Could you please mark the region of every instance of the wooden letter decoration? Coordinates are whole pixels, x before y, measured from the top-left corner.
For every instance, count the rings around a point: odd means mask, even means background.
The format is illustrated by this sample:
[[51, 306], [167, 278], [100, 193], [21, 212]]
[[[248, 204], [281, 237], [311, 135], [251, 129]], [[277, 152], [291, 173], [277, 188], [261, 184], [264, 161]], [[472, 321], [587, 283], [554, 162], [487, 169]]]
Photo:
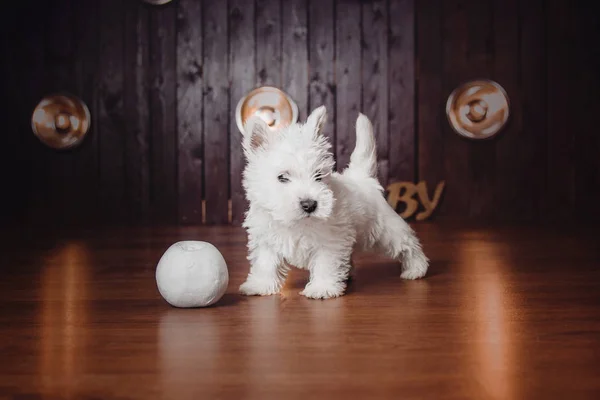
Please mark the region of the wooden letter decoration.
[[[422, 181], [417, 184], [410, 182], [396, 182], [391, 184], [387, 187], [388, 195], [387, 202], [396, 211], [399, 202], [406, 203], [406, 209], [399, 215], [405, 219], [413, 215], [417, 210], [420, 202], [423, 206], [425, 210], [416, 215], [416, 220], [420, 221], [428, 218], [436, 208], [438, 204], [445, 186], [445, 180], [437, 184], [432, 201], [429, 197], [426, 183]], [[419, 202], [413, 196], [417, 193]]]

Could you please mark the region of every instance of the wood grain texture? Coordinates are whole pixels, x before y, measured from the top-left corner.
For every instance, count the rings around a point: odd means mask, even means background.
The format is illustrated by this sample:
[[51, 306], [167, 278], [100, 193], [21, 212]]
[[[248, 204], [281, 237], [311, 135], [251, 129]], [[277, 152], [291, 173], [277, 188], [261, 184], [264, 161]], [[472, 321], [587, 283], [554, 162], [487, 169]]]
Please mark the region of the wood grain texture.
[[[361, 57], [362, 67], [362, 103], [361, 111], [370, 118], [373, 125], [376, 140], [378, 163], [378, 177], [383, 186], [387, 186], [389, 165], [389, 141], [388, 118], [389, 90], [388, 79], [388, 9], [386, 0], [377, 0], [362, 3], [362, 39], [361, 43], [362, 47]], [[351, 120], [356, 119], [355, 115], [350, 114], [345, 117]]]
[[[22, 144], [31, 151], [27, 158], [31, 160], [32, 165], [29, 171], [27, 189], [30, 194], [30, 207], [26, 208], [28, 215], [28, 220], [47, 224], [52, 217], [42, 209], [45, 207], [53, 209], [60, 205], [59, 199], [62, 187], [58, 169], [63, 170], [62, 160], [55, 158], [56, 151], [47, 146], [35, 136], [31, 128], [31, 121], [32, 113], [37, 104], [54, 89], [53, 77], [56, 73], [53, 63], [57, 57], [53, 57], [55, 52], [51, 41], [48, 37], [48, 29], [52, 26], [52, 22], [43, 18], [32, 20], [40, 25], [25, 34], [24, 49], [16, 49], [16, 56], [20, 58], [23, 69], [23, 80], [30, 78], [34, 81], [25, 83], [24, 90], [32, 96], [27, 98], [27, 103], [20, 120], [23, 127], [23, 134], [32, 140]], [[39, 11], [47, 15], [52, 14], [51, 7], [46, 6]], [[22, 18], [26, 17], [28, 10], [24, 6], [18, 12]], [[70, 48], [70, 37], [67, 41], [67, 48]], [[47, 166], [56, 164], [54, 169]], [[38, 65], [28, 65], [28, 63], [38, 63]], [[17, 89], [16, 98], [20, 97]], [[65, 215], [57, 210], [59, 215]]]
[[[43, 87], [46, 95], [57, 93], [76, 94], [76, 82], [73, 78], [74, 70], [75, 50], [73, 28], [76, 17], [70, 0], [56, 0], [50, 9], [46, 23], [46, 34], [43, 39], [45, 43], [45, 55], [47, 62]], [[57, 151], [49, 148], [46, 152], [47, 162], [53, 164], [52, 168], [48, 168], [47, 181], [49, 189], [45, 200], [53, 211], [54, 215], [64, 223], [71, 223], [75, 215], [71, 213], [71, 204], [76, 195], [77, 187], [73, 185], [73, 178], [76, 173], [73, 168], [73, 163], [77, 153], [72, 150], [63, 150]]]
[[[2, 181], [12, 195], [1, 204], [13, 220], [28, 220], [31, 224], [72, 223], [92, 225], [99, 221], [202, 223], [202, 197], [210, 191], [212, 204], [220, 203], [213, 219], [227, 222], [227, 201], [231, 198], [231, 216], [238, 222], [242, 212], [239, 150], [232, 108], [247, 87], [268, 84], [287, 90], [299, 104], [301, 121], [310, 110], [324, 103], [330, 115], [324, 132], [331, 139], [340, 169], [345, 167], [355, 144], [354, 120], [359, 111], [365, 112], [378, 124], [387, 124], [387, 130], [376, 129], [388, 139], [379, 140], [380, 172], [390, 180], [426, 180], [430, 190], [443, 179], [448, 183], [436, 215], [476, 219], [560, 220], [600, 218], [599, 138], [595, 136], [599, 58], [596, 44], [598, 5], [575, 6], [564, 0], [505, 1], [443, 0], [318, 0], [180, 1], [157, 7], [138, 1], [59, 0], [36, 5], [39, 15], [30, 13], [33, 2], [7, 3], [3, 17], [3, 58], [6, 134]], [[481, 76], [497, 80], [509, 93], [512, 117], [504, 132], [488, 143], [462, 139], [449, 127], [444, 112], [445, 100], [458, 83]], [[58, 153], [44, 146], [31, 132], [31, 112], [42, 97], [52, 91], [66, 89], [81, 97], [91, 109], [92, 127], [80, 148]], [[207, 26], [202, 8], [223, 7], [220, 29], [210, 31], [213, 55], [206, 56], [202, 44]], [[236, 26], [235, 8], [254, 8], [253, 17]], [[207, 150], [203, 134], [215, 139]], [[387, 62], [371, 68], [387, 54]], [[204, 60], [212, 62], [207, 75]], [[385, 24], [376, 22], [384, 14]], [[205, 103], [212, 107], [206, 115]]]
[[[43, 224], [52, 218], [46, 213], [47, 207], [45, 199], [51, 189], [47, 178], [49, 170], [49, 150], [32, 132], [30, 123], [33, 110], [45, 95], [45, 71], [48, 61], [45, 57], [44, 44], [45, 27], [44, 22], [44, 14], [48, 12], [49, 4], [44, 4], [38, 13], [31, 15], [32, 26], [25, 32], [15, 37], [20, 47], [14, 47], [14, 54], [16, 58], [16, 81], [20, 87], [15, 98], [18, 103], [19, 134], [22, 139], [21, 146], [22, 156], [30, 162], [21, 165], [21, 178], [26, 182], [25, 186], [24, 212], [22, 220], [26, 221], [31, 224]], [[23, 4], [14, 11], [23, 19], [29, 12], [27, 5]]]
[[[574, 18], [570, 28], [574, 30], [572, 46], [574, 51], [574, 55], [571, 66], [573, 80], [570, 87], [573, 91], [573, 98], [577, 99], [572, 105], [572, 115], [578, 116], [571, 122], [575, 124], [574, 151], [577, 155], [575, 166], [574, 216], [578, 219], [592, 220], [596, 222], [600, 222], [600, 211], [597, 206], [600, 202], [600, 163], [598, 155], [600, 154], [600, 141], [598, 137], [596, 128], [589, 128], [597, 126], [597, 119], [600, 112], [600, 101], [597, 94], [600, 90], [600, 52], [596, 43], [600, 33], [600, 25], [597, 17], [600, 11], [600, 6], [596, 3], [584, 3], [574, 8]], [[582, 112], [582, 103], [588, 111]]]
[[98, 87], [98, 133], [100, 179], [99, 195], [102, 208], [102, 213], [106, 221], [114, 221], [125, 220], [127, 215], [127, 208], [122, 206], [125, 202], [125, 148], [126, 128], [124, 106], [124, 32], [125, 12], [124, 3], [117, 0], [107, 0], [100, 3], [100, 46], [98, 61], [98, 72], [99, 76]]
[[304, 122], [309, 113], [308, 106], [308, 42], [307, 44], [308, 34], [307, 17], [308, 7], [307, 0], [288, 0], [282, 8], [282, 87], [295, 101], [299, 110], [299, 121]]
[[570, 6], [563, 1], [555, 0], [548, 0], [546, 4], [547, 10], [547, 83], [548, 155], [546, 168], [548, 177], [554, 184], [549, 181], [545, 195], [547, 202], [547, 215], [553, 215], [558, 219], [567, 219], [573, 217], [574, 203], [575, 178], [574, 161], [574, 145], [575, 129], [570, 118], [573, 93], [572, 83], [564, 77], [574, 73], [571, 67], [573, 38], [571, 32], [572, 16]]
[[162, 7], [153, 7], [149, 8], [150, 18], [150, 45], [151, 49], [150, 60], [150, 93], [149, 104], [151, 112], [150, 117], [151, 140], [150, 151], [150, 166], [149, 173], [152, 178], [152, 183], [150, 187], [150, 215], [153, 220], [160, 223], [168, 222], [172, 224], [177, 218], [178, 197], [177, 192], [177, 147], [176, 64], [176, 48], [177, 43], [176, 30], [176, 23], [177, 3], [170, 3]]
[[[24, 48], [28, 37], [19, 34], [19, 27], [18, 22], [24, 13], [23, 6], [16, 4], [9, 4], [0, 17], [0, 49], [5, 59], [14, 61], [0, 63], [0, 84], [4, 99], [14, 99], [14, 101], [2, 101], [0, 116], [4, 122], [4, 131], [7, 133], [4, 144], [7, 148], [13, 150], [4, 153], [0, 160], [0, 179], [9, 193], [20, 193], [20, 196], [1, 196], [0, 201], [0, 224], [4, 225], [19, 223], [28, 206], [26, 196], [30, 182], [12, 171], [13, 166], [19, 165], [19, 159], [27, 155], [29, 151], [25, 145], [26, 137], [21, 130], [23, 100], [28, 94], [25, 87], [19, 87], [19, 76], [23, 69], [17, 67], [22, 58], [18, 50]], [[22, 175], [28, 176], [30, 166], [23, 166]]]
[[[469, 177], [471, 185], [470, 193], [469, 216], [474, 218], [489, 219], [493, 218], [496, 210], [495, 198], [496, 176], [496, 139], [469, 143]], [[494, 58], [493, 3], [489, 0], [484, 1], [478, 0], [468, 0], [465, 4], [468, 11], [468, 63], [466, 73], [470, 74], [472, 78], [487, 77], [492, 76]]]
[[150, 195], [150, 146], [151, 132], [149, 105], [149, 96], [150, 62], [149, 55], [150, 45], [149, 16], [147, 6], [139, 2], [129, 2], [126, 7], [125, 36], [125, 71], [124, 106], [127, 117], [126, 121], [127, 133], [125, 140], [126, 152], [125, 171], [126, 177], [126, 192], [128, 215], [132, 222], [148, 222]]
[[341, 2], [336, 5], [336, 64], [336, 111], [335, 115], [336, 121], [336, 167], [338, 171], [345, 169], [348, 165], [350, 157], [355, 145], [355, 122], [361, 109], [361, 89], [362, 85], [361, 68], [361, 32], [359, 28], [361, 23], [361, 8], [359, 2]]
[[[519, 144], [522, 137], [523, 125], [522, 98], [524, 94], [519, 85], [521, 81], [519, 77], [521, 72], [520, 57], [519, 51], [521, 47], [519, 41], [519, 2], [515, 0], [493, 0], [493, 26], [503, 26], [504, 30], [494, 29], [494, 68], [491, 77], [501, 85], [507, 93], [510, 103], [510, 118], [503, 130], [498, 134], [496, 144], [496, 189], [494, 194], [497, 206], [495, 213], [497, 217], [504, 219], [521, 219], [524, 215], [523, 209], [524, 202], [514, 200], [528, 194], [522, 192], [526, 186], [524, 179], [526, 169], [534, 166], [525, 164], [527, 159], [522, 156]], [[544, 79], [537, 79], [539, 83]]]
[[[3, 253], [0, 287], [0, 331], [6, 340], [0, 341], [0, 398], [177, 399], [308, 399], [470, 399], [594, 399], [600, 397], [597, 366], [600, 362], [600, 323], [599, 258], [595, 229], [548, 229], [519, 226], [501, 228], [429, 223], [414, 226], [432, 263], [430, 273], [422, 280], [404, 281], [399, 278], [400, 265], [383, 257], [357, 253], [355, 275], [345, 296], [325, 301], [309, 300], [299, 294], [309, 278], [306, 271], [292, 269], [280, 296], [246, 297], [236, 294], [248, 271], [244, 230], [230, 227], [70, 230], [1, 230]], [[177, 309], [168, 305], [157, 291], [154, 264], [173, 242], [191, 238], [211, 242], [221, 251], [227, 263], [230, 277], [227, 293], [212, 307], [201, 309]]]
[[416, 1], [416, 19], [418, 59], [417, 68], [417, 127], [418, 149], [418, 179], [427, 183], [429, 187], [446, 178], [446, 172], [443, 161], [445, 148], [444, 141], [446, 132], [443, 127], [446, 122], [445, 111], [445, 98], [443, 89], [442, 70], [442, 25], [441, 0]]
[[281, 42], [282, 38], [281, 13], [282, 9], [281, 0], [256, 0], [256, 18], [255, 22], [256, 40], [256, 86], [272, 86], [281, 87], [281, 73], [282, 53]]
[[[444, 103], [453, 90], [461, 84], [474, 77], [470, 70], [468, 59], [468, 13], [463, 0], [445, 0], [442, 5], [443, 17], [442, 33], [443, 41], [442, 59], [443, 63], [443, 87]], [[443, 125], [444, 141], [444, 158], [443, 165], [447, 182], [444, 201], [440, 204], [440, 213], [459, 218], [469, 217], [469, 213], [472, 185], [471, 173], [469, 163], [469, 148], [475, 145], [468, 140], [458, 135], [451, 127], [445, 115]]]
[[180, 0], [178, 4], [177, 19], [177, 108], [178, 162], [178, 221], [183, 224], [198, 224], [202, 223], [203, 178], [205, 166], [203, 162], [204, 153], [203, 144], [203, 72], [202, 3], [194, 0]]
[[248, 205], [242, 185], [242, 177], [245, 161], [242, 146], [242, 134], [237, 126], [234, 113], [238, 102], [254, 87], [256, 73], [255, 68], [255, 43], [254, 30], [255, 12], [254, 3], [241, 0], [232, 0], [229, 4], [229, 25], [231, 30], [230, 35], [229, 53], [230, 73], [230, 102], [229, 107], [231, 111], [230, 124], [230, 175], [231, 207], [231, 217], [233, 225], [240, 225], [244, 218]]
[[336, 91], [335, 68], [335, 42], [334, 38], [336, 22], [334, 0], [308, 0], [308, 22], [309, 26], [308, 45], [310, 79], [309, 88], [309, 102], [308, 109], [312, 110], [322, 105], [326, 107], [328, 118], [322, 131], [328, 138], [333, 147], [336, 143], [335, 136], [336, 109], [335, 105]]
[[[75, 219], [81, 224], [94, 223], [101, 218], [98, 190], [99, 186], [99, 147], [98, 112], [99, 108], [97, 83], [99, 79], [98, 62], [100, 42], [100, 27], [98, 18], [91, 19], [77, 18], [87, 12], [93, 15], [98, 15], [100, 6], [97, 0], [74, 3], [74, 12], [76, 16], [74, 24], [75, 44], [76, 49], [74, 78], [76, 82], [76, 92], [89, 108], [91, 116], [91, 123], [85, 139], [77, 148], [73, 168], [75, 172], [71, 183], [77, 190], [76, 200], [71, 204]], [[96, 210], [92, 214], [91, 210]]]
[[203, 40], [204, 48], [204, 125], [205, 198], [206, 206], [206, 215], [205, 220], [207, 224], [227, 223], [229, 219], [228, 214], [229, 186], [229, 144], [228, 140], [230, 115], [229, 110], [229, 84], [227, 43], [228, 39], [228, 24], [227, 3], [219, 1], [212, 0], [204, 2], [203, 14], [204, 36]]
[[44, 85], [46, 89], [55, 92], [62, 90], [69, 92], [74, 92], [74, 83], [72, 79], [73, 74], [74, 44], [73, 26], [75, 21], [74, 7], [70, 0], [56, 0], [51, 8], [50, 6], [45, 28], [48, 34], [41, 38], [44, 42], [45, 46], [45, 56], [47, 61], [46, 76], [48, 80]]
[[390, 0], [388, 20], [389, 26], [389, 51], [388, 84], [387, 88], [389, 97], [388, 115], [389, 147], [389, 167], [388, 182], [407, 181], [414, 182], [416, 178], [416, 153], [415, 138], [416, 134], [415, 117], [415, 29], [416, 20], [414, 0]]
[[[520, 219], [535, 220], [540, 220], [544, 196], [548, 184], [556, 185], [546, 181], [546, 166], [548, 132], [547, 111], [547, 53], [545, 39], [545, 2], [541, 0], [519, 2], [519, 10], [521, 31], [520, 46], [521, 51], [520, 60], [521, 104], [518, 100], [512, 106], [517, 113], [522, 113], [522, 128], [518, 140], [513, 149], [518, 155], [517, 159], [512, 158], [510, 162], [520, 165], [519, 171], [510, 172], [521, 176], [521, 182], [518, 195], [520, 205], [518, 209], [523, 211], [517, 213]], [[506, 190], [510, 192], [513, 188], [505, 186]]]

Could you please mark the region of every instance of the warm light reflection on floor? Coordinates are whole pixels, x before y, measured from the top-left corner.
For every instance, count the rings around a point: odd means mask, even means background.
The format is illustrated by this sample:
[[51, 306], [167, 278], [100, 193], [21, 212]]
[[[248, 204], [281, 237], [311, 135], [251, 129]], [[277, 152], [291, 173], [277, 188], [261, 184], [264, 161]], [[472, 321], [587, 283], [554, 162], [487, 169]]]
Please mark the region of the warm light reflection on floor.
[[245, 388], [246, 392], [250, 397], [260, 393], [264, 385], [272, 385], [277, 379], [278, 374], [286, 372], [285, 360], [279, 355], [279, 350], [285, 346], [283, 340], [288, 339], [282, 331], [283, 326], [282, 319], [286, 316], [281, 313], [282, 301], [279, 295], [274, 296], [252, 297], [247, 302], [249, 308], [247, 317], [256, 323], [251, 324], [249, 331], [248, 350], [245, 367], [250, 378]]
[[[85, 368], [85, 355], [81, 353], [85, 346], [86, 335], [85, 328], [87, 321], [87, 309], [84, 303], [87, 297], [87, 286], [89, 270], [89, 257], [88, 250], [81, 244], [71, 242], [56, 250], [47, 260], [43, 270], [41, 283], [42, 293], [41, 335], [39, 339], [41, 343], [40, 375], [42, 384], [46, 392], [53, 392], [63, 387], [73, 390], [77, 377]], [[70, 397], [72, 393], [60, 392], [61, 397]]]
[[[472, 379], [490, 395], [496, 399], [516, 399], [513, 370], [516, 366], [515, 354], [514, 321], [509, 320], [510, 311], [514, 306], [514, 300], [505, 278], [508, 273], [510, 259], [502, 254], [507, 254], [502, 244], [485, 237], [480, 237], [460, 242], [460, 253], [461, 275], [465, 280], [464, 289], [471, 291], [466, 298], [475, 303], [470, 307], [462, 307], [465, 320], [473, 324], [468, 331], [471, 336], [469, 342], [469, 357], [464, 358], [471, 364], [465, 369], [472, 372]], [[478, 279], [470, 279], [469, 271], [477, 271]]]
[[185, 398], [185, 379], [191, 374], [197, 377], [197, 381], [200, 386], [202, 382], [213, 382], [218, 378], [217, 373], [219, 360], [218, 355], [224, 345], [221, 341], [222, 334], [214, 310], [184, 309], [169, 308], [165, 307], [165, 311], [160, 317], [158, 329], [159, 363], [161, 382], [161, 388], [164, 398]]

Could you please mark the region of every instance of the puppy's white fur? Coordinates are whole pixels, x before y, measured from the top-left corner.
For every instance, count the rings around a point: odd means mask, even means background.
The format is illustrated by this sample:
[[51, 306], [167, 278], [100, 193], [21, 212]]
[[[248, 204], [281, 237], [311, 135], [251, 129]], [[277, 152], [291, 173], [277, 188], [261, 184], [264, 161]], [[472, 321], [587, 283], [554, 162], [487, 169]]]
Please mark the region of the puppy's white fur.
[[[247, 280], [240, 287], [240, 293], [247, 295], [271, 295], [279, 292], [291, 266], [310, 270], [310, 280], [301, 294], [309, 298], [330, 298], [344, 295], [351, 266], [351, 254], [356, 249], [378, 251], [402, 262], [402, 279], [415, 279], [423, 277], [428, 270], [428, 261], [413, 230], [387, 203], [376, 174], [377, 166], [375, 142], [372, 125], [365, 115], [359, 114], [356, 124], [356, 145], [347, 168], [341, 174], [333, 171], [334, 162], [330, 144], [321, 132], [326, 119], [326, 108], [322, 106], [313, 111], [304, 124], [296, 123], [277, 132], [272, 131], [260, 118], [255, 117], [246, 122], [243, 145], [247, 161], [243, 176], [243, 185], [250, 205], [243, 226], [247, 229], [250, 270]], [[303, 200], [317, 201], [317, 208], [311, 213], [306, 212], [301, 204]]]

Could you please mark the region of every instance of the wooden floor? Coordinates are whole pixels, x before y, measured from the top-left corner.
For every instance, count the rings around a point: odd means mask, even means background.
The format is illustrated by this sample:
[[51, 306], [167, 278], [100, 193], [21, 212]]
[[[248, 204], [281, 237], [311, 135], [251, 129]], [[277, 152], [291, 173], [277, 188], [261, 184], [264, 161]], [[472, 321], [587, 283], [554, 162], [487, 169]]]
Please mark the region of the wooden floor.
[[[244, 232], [230, 227], [199, 228], [107, 229], [74, 233], [24, 232], [3, 232], [0, 289], [0, 398], [31, 399], [368, 399], [600, 399], [600, 250], [593, 232], [539, 228], [472, 228], [421, 222], [414, 225], [432, 262], [430, 273], [423, 281], [400, 281], [398, 264], [364, 254], [356, 258], [357, 274], [346, 297], [332, 300], [310, 300], [298, 295], [308, 276], [301, 271], [293, 271], [281, 296], [243, 298], [235, 292], [247, 272]], [[214, 307], [202, 309], [174, 309], [157, 292], [154, 275], [156, 262], [171, 243], [185, 239], [210, 241], [222, 251], [230, 270], [229, 292]]]

